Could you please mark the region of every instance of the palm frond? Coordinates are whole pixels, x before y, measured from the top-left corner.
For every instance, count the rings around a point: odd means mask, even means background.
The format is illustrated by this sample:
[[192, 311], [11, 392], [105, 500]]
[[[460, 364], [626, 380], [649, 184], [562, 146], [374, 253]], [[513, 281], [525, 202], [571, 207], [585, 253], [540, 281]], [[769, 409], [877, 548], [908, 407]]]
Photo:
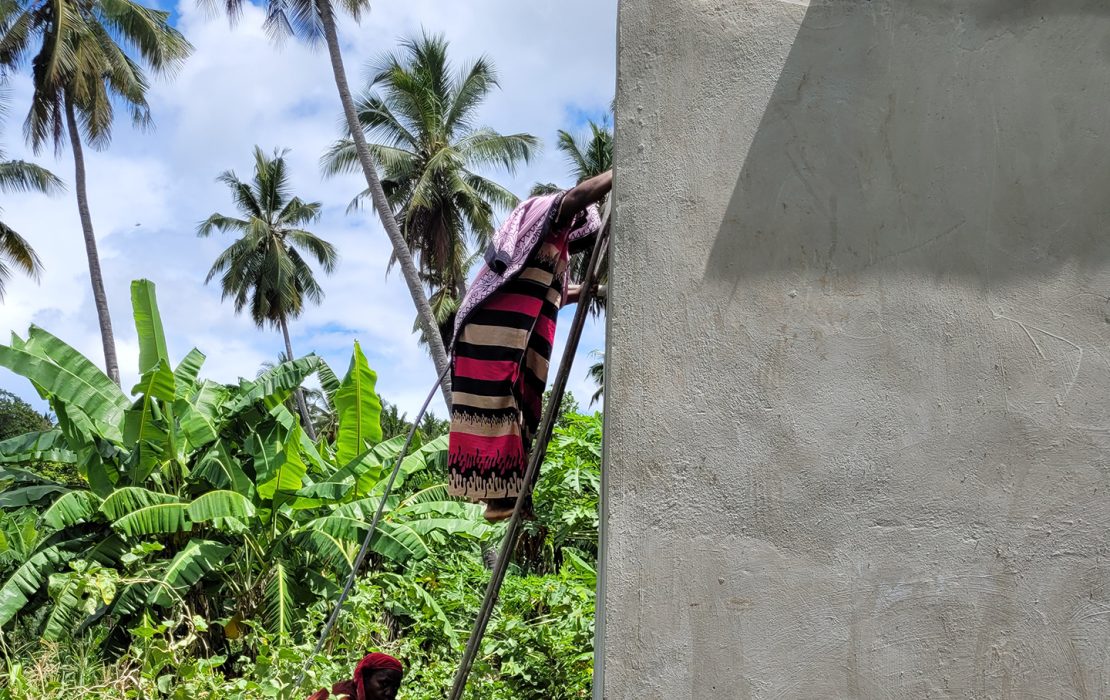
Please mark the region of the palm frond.
[[511, 174], [515, 173], [517, 164], [521, 162], [529, 163], [539, 150], [538, 138], [528, 134], [501, 135], [490, 129], [481, 129], [471, 133], [459, 141], [455, 147], [461, 158], [469, 165], [500, 166]]
[[420, 139], [394, 113], [386, 101], [376, 94], [364, 94], [358, 101], [356, 105], [359, 121], [368, 138], [385, 139], [387, 144], [396, 147], [407, 147], [411, 149], [419, 148], [421, 144]]
[[19, 160], [0, 162], [0, 191], [7, 192], [40, 192], [46, 194], [56, 194], [65, 190], [65, 185], [61, 180], [48, 170], [38, 165]]
[[0, 256], [8, 260], [25, 273], [35, 279], [41, 274], [42, 266], [41, 260], [29, 242], [4, 223], [0, 222]]
[[160, 74], [174, 71], [192, 51], [193, 47], [180, 32], [169, 23], [171, 13], [150, 8], [129, 0], [99, 0], [94, 6], [105, 27], [113, 30], [125, 47], [137, 53], [152, 70]]
[[330, 273], [334, 271], [339, 259], [338, 250], [330, 243], [307, 231], [301, 230], [290, 230], [286, 232], [292, 246], [306, 250], [318, 262], [325, 272]]
[[494, 88], [499, 87], [496, 70], [489, 59], [483, 56], [474, 61], [460, 72], [451, 90], [450, 107], [444, 120], [447, 131], [468, 130], [473, 127], [472, 119], [478, 107]]

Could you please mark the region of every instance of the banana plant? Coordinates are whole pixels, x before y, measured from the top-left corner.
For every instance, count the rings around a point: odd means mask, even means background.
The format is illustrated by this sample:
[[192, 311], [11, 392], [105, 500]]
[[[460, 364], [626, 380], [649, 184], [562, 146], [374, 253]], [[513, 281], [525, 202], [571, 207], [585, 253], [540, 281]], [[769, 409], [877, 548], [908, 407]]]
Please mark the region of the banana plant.
[[[348, 574], [404, 439], [383, 440], [375, 376], [357, 342], [346, 374], [341, 382], [321, 359], [312, 355], [279, 364], [253, 380], [230, 385], [200, 379], [205, 355], [195, 348], [175, 365], [170, 359], [153, 284], [139, 280], [131, 285], [135, 325], [139, 343], [139, 380], [128, 397], [90, 361], [56, 337], [37, 327], [0, 348], [0, 364], [27, 378], [59, 418], [56, 428], [0, 442], [0, 509], [47, 503], [38, 519], [39, 538], [0, 587], [0, 627], [42, 604], [50, 606], [42, 636], [50, 640], [78, 626], [107, 617], [124, 625], [157, 611], [189, 605], [190, 594], [200, 587], [215, 588], [213, 618], [248, 619], [274, 633], [289, 634], [310, 605], [335, 593], [335, 582]], [[377, 558], [398, 570], [454, 537], [479, 542], [495, 535], [477, 507], [451, 500], [442, 484], [387, 498], [383, 519], [370, 545]], [[317, 374], [338, 420], [334, 440], [311, 441], [285, 402], [309, 375]], [[439, 482], [445, 472], [446, 437], [419, 445], [402, 461], [397, 484]], [[75, 464], [88, 483], [88, 489], [73, 489], [39, 478], [32, 465], [46, 461]]]

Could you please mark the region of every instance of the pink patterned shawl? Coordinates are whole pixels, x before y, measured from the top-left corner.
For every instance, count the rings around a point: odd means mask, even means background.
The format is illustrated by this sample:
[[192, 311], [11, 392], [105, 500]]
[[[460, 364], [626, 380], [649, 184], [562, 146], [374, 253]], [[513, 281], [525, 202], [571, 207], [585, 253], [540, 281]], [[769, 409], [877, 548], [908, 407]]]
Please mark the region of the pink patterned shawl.
[[[514, 278], [525, 265], [531, 255], [553, 225], [565, 192], [535, 197], [523, 201], [517, 206], [495, 234], [485, 256], [486, 261], [468, 290], [457, 313], [454, 334], [454, 339], [458, 338], [460, 331], [470, 313], [506, 282]], [[600, 218], [596, 205], [590, 205], [569, 223], [568, 244], [599, 232]], [[564, 279], [564, 300], [566, 293], [566, 283]]]

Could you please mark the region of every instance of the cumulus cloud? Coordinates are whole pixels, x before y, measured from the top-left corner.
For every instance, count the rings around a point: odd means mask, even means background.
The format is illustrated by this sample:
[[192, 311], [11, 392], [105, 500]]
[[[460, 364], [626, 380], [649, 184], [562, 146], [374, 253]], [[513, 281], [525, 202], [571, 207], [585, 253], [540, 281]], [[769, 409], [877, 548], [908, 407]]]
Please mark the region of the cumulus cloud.
[[[171, 82], [157, 81], [150, 97], [158, 129], [142, 134], [119, 122], [111, 150], [87, 153], [91, 205], [126, 388], [136, 380], [137, 347], [130, 313], [129, 283], [140, 276], [155, 281], [172, 356], [179, 358], [195, 345], [209, 356], [203, 375], [223, 382], [254, 376], [260, 364], [283, 350], [279, 332], [259, 329], [221, 300], [218, 287], [203, 282], [212, 260], [229, 241], [227, 237], [196, 238], [196, 223], [215, 211], [232, 212], [230, 197], [214, 176], [228, 168], [249, 176], [252, 147], [288, 148], [293, 188], [297, 195], [324, 203], [324, 215], [314, 231], [340, 248], [339, 271], [322, 281], [327, 295], [322, 306], [309, 308], [291, 327], [296, 353], [318, 352], [339, 372], [345, 371], [353, 342], [358, 339], [379, 376], [379, 391], [411, 414], [417, 409], [435, 376], [431, 363], [410, 332], [414, 315], [411, 301], [398, 273], [385, 275], [390, 245], [372, 212], [344, 213], [348, 201], [362, 188], [359, 175], [322, 180], [318, 163], [320, 154], [339, 134], [340, 113], [326, 53], [292, 40], [276, 49], [262, 30], [263, 11], [249, 4], [236, 27], [185, 2], [176, 9], [176, 22], [197, 50]], [[502, 131], [534, 133], [548, 146], [537, 159], [514, 174], [491, 173], [522, 196], [536, 180], [569, 184], [566, 165], [553, 146], [557, 129], [579, 128], [582, 114], [603, 114], [614, 94], [616, 3], [579, 0], [522, 3], [517, 0], [478, 0], [466, 3], [411, 0], [377, 3], [359, 26], [347, 20], [340, 29], [350, 78], [356, 87], [362, 83], [366, 65], [383, 52], [396, 49], [398, 39], [424, 31], [446, 34], [458, 63], [486, 54], [498, 68], [501, 87], [484, 106], [479, 121]], [[31, 323], [47, 328], [99, 362], [102, 356], [83, 243], [72, 193], [53, 198], [23, 193], [3, 200], [5, 221], [32, 240], [47, 267], [41, 284], [13, 276], [0, 309], [0, 327], [23, 334]], [[12, 84], [12, 115], [2, 137], [10, 157], [35, 158], [72, 183], [72, 164], [68, 154], [31, 156], [21, 144], [19, 124], [30, 100], [27, 79], [17, 78]], [[603, 345], [603, 327], [593, 320], [586, 332], [570, 385], [584, 405], [593, 388], [585, 375], [589, 351]], [[0, 369], [0, 386], [32, 400], [34, 392], [24, 380]], [[559, 338], [565, 338], [570, 313], [564, 312]]]

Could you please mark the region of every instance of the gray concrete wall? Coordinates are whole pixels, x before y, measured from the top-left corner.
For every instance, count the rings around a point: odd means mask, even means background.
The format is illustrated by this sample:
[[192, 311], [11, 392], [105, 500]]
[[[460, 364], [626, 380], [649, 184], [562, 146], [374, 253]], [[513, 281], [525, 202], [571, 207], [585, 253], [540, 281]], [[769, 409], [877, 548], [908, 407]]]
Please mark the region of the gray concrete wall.
[[606, 698], [1110, 698], [1110, 462], [1110, 3], [1103, 0], [622, 0], [620, 14], [614, 261], [609, 321], [603, 659], [598, 685]]

